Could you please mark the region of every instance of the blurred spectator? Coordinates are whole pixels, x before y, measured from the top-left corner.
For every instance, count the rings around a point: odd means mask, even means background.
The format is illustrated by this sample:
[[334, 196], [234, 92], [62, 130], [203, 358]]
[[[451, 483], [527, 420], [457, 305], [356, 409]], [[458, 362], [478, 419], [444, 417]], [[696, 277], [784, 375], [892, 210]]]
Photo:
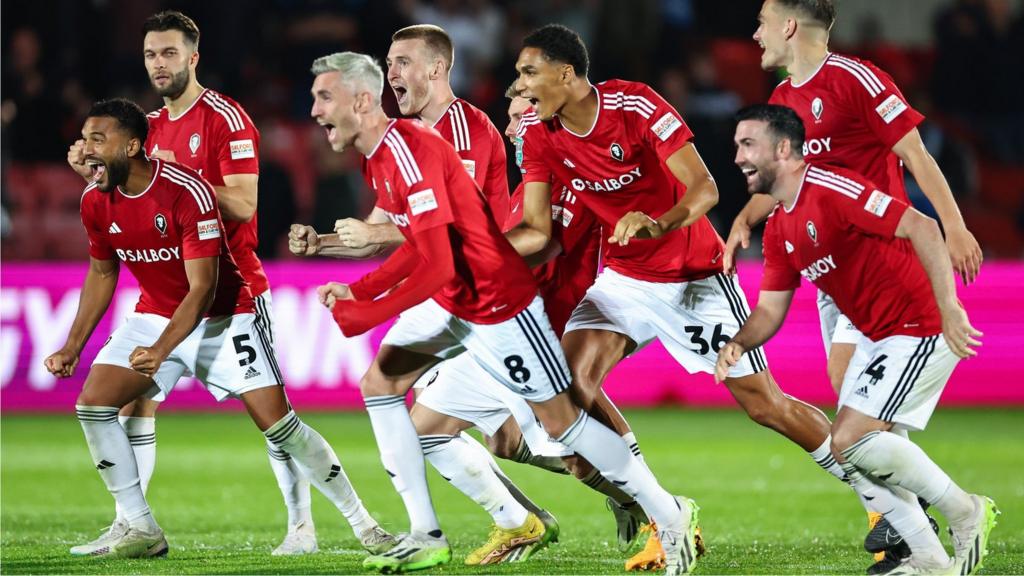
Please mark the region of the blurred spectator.
[[297, 221], [297, 213], [294, 193], [290, 176], [280, 164], [267, 160], [261, 160], [259, 171], [257, 235], [260, 241], [256, 252], [260, 259], [276, 258], [279, 254], [279, 239], [287, 235], [291, 224]]
[[333, 231], [336, 220], [346, 218], [364, 218], [372, 205], [372, 200], [359, 171], [358, 154], [352, 148], [340, 154], [333, 151], [327, 144], [321, 131], [311, 135], [319, 175], [316, 181], [314, 191], [314, 207], [311, 224], [319, 233], [329, 233]]
[[10, 149], [10, 158], [16, 161], [34, 161], [57, 160], [66, 156], [67, 144], [61, 134], [61, 122], [67, 115], [60, 98], [60, 86], [45, 75], [42, 66], [42, 47], [36, 30], [29, 28], [20, 28], [12, 33], [7, 49], [2, 82], [4, 92], [0, 113], [4, 130], [8, 132], [8, 142], [17, 144]]

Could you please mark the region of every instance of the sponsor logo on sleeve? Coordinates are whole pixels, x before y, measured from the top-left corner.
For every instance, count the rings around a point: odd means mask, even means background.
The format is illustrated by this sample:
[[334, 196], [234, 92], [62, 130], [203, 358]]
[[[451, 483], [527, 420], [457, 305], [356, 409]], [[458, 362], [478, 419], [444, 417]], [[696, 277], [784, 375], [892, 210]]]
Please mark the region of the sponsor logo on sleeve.
[[471, 177], [475, 179], [475, 161], [466, 159], [461, 160], [463, 166], [466, 171]]
[[864, 207], [865, 210], [879, 217], [883, 216], [892, 200], [892, 197], [878, 190], [874, 190], [868, 200]]
[[886, 124], [889, 124], [902, 113], [907, 109], [907, 105], [896, 94], [892, 94], [877, 107], [876, 111]]
[[217, 219], [210, 219], [197, 222], [197, 228], [199, 240], [208, 240], [222, 237], [221, 236], [220, 227]]
[[660, 140], [665, 141], [678, 129], [682, 126], [681, 121], [674, 115], [670, 112], [665, 114], [651, 126], [651, 130]]
[[408, 199], [408, 204], [411, 215], [415, 216], [438, 208], [437, 200], [432, 189], [429, 189], [409, 195]]
[[255, 147], [251, 139], [247, 139], [243, 140], [229, 141], [231, 159], [236, 160], [250, 158], [255, 158]]

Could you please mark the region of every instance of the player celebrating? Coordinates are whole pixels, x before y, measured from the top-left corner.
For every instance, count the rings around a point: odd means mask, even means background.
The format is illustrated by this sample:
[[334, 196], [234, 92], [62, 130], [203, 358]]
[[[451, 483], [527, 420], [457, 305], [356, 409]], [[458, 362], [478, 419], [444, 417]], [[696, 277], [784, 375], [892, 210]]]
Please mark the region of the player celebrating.
[[[717, 187], [691, 141], [692, 135], [676, 111], [647, 85], [613, 79], [594, 86], [587, 81], [588, 56], [578, 34], [560, 25], [548, 25], [527, 36], [516, 66], [519, 73], [517, 88], [535, 104], [536, 113], [525, 116], [519, 132], [524, 136], [523, 167], [525, 186], [524, 223], [509, 236], [526, 253], [543, 249], [550, 235], [549, 181], [554, 177], [567, 184], [606, 229], [605, 267], [570, 318], [562, 342], [576, 381], [588, 396], [596, 394], [609, 371], [628, 354], [656, 337], [687, 371], [713, 372], [716, 352], [741, 325], [749, 310], [736, 278], [722, 274], [722, 243], [704, 214], [717, 202]], [[725, 385], [752, 419], [779, 432], [805, 449], [822, 467], [841, 479], [844, 475], [829, 454], [829, 422], [822, 412], [783, 393], [769, 374], [762, 351], [756, 349], [731, 371]]]
[[[631, 455], [623, 440], [599, 423], [591, 420], [564, 394], [572, 382], [529, 269], [504, 238], [454, 150], [432, 130], [411, 121], [389, 119], [379, 105], [384, 75], [370, 56], [340, 52], [314, 61], [313, 114], [337, 152], [353, 146], [367, 157], [362, 166], [368, 185], [376, 191], [379, 205], [407, 239], [381, 267], [350, 286], [331, 282], [318, 290], [346, 335], [358, 334], [430, 297], [431, 306], [419, 308], [421, 339], [451, 348], [462, 347], [489, 373], [528, 401], [550, 434], [592, 462], [606, 476], [636, 498], [658, 522], [671, 573], [689, 572], [694, 564], [693, 534], [697, 510], [692, 501], [675, 499], [658, 485], [652, 474]], [[404, 403], [404, 393], [436, 358], [385, 342], [360, 384], [384, 464], [409, 512], [412, 529], [390, 552], [366, 559], [363, 566], [384, 571], [408, 571], [444, 563], [450, 559], [450, 548], [438, 524], [427, 489], [421, 448]], [[530, 534], [544, 529], [536, 520]]]
[[[907, 166], [936, 210], [946, 233], [946, 245], [954, 267], [966, 285], [975, 280], [983, 257], [977, 242], [965, 226], [945, 178], [924, 145], [916, 127], [924, 117], [909, 105], [889, 75], [869, 62], [828, 51], [829, 33], [837, 13], [831, 0], [765, 0], [758, 17], [759, 25], [753, 37], [763, 48], [761, 64], [765, 70], [785, 69], [789, 76], [776, 87], [769, 102], [793, 108], [802, 119], [807, 133], [805, 155], [817, 161], [847, 168], [863, 174], [893, 196], [908, 203], [902, 167]], [[820, 291], [818, 304], [831, 384], [837, 394], [861, 335], [836, 307], [825, 292]], [[755, 195], [735, 220], [726, 245], [726, 270], [733, 270], [735, 249], [749, 244], [750, 229], [765, 219], [775, 204], [769, 195]], [[885, 539], [889, 526], [883, 521], [869, 535], [864, 545], [874, 552], [888, 547], [886, 558], [877, 557], [881, 563], [870, 570], [876, 572], [895, 565], [908, 551], [906, 546]], [[872, 526], [879, 520], [876, 515], [868, 520]]]
[[[980, 568], [997, 511], [991, 499], [965, 493], [919, 447], [892, 429], [924, 429], [959, 358], [975, 356], [981, 333], [972, 327], [956, 296], [954, 280], [937, 224], [900, 200], [879, 190], [873, 182], [853, 170], [805, 162], [802, 151], [805, 141], [803, 124], [792, 108], [760, 104], [738, 113], [736, 163], [745, 174], [749, 193], [770, 195], [780, 205], [769, 218], [764, 237], [765, 270], [757, 307], [740, 330], [719, 352], [715, 379], [722, 380], [745, 352], [761, 346], [780, 328], [802, 275], [829, 295], [862, 334], [844, 380], [832, 436], [832, 451], [848, 473], [852, 486], [876, 512], [882, 513], [903, 537], [913, 554], [890, 572], [904, 574], [973, 573]], [[936, 507], [949, 520], [956, 560], [949, 558], [919, 505], [906, 491]]]
[[253, 298], [228, 249], [214, 189], [194, 171], [177, 163], [148, 159], [143, 151], [149, 127], [143, 110], [127, 100], [115, 99], [94, 104], [82, 129], [84, 161], [94, 176], [82, 196], [82, 219], [90, 240], [90, 267], [83, 288], [79, 309], [64, 347], [44, 360], [49, 372], [64, 378], [73, 375], [81, 350], [112, 300], [122, 260], [140, 283], [141, 297], [133, 315], [113, 334], [96, 358], [75, 407], [96, 466], [118, 505], [126, 527], [71, 551], [78, 556], [150, 557], [168, 553], [167, 541], [152, 516], [141, 487], [136, 461], [125, 429], [117, 421], [118, 410], [141, 395], [167, 394], [184, 373], [196, 375], [216, 398], [239, 397], [273, 448], [287, 452], [317, 487], [343, 512], [369, 551], [378, 552], [394, 540], [376, 524], [360, 502], [331, 447], [290, 410], [272, 349], [257, 324]]

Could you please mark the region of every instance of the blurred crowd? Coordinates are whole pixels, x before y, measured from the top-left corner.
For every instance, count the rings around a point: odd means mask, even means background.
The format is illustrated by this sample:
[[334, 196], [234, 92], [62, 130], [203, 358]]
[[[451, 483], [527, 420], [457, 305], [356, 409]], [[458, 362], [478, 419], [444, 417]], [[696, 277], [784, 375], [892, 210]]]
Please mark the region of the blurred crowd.
[[[87, 254], [76, 211], [82, 181], [63, 165], [68, 145], [76, 138], [85, 112], [95, 99], [126, 95], [150, 111], [163, 105], [149, 86], [141, 57], [141, 22], [150, 14], [172, 6], [194, 17], [201, 29], [199, 82], [237, 99], [247, 110], [262, 133], [259, 221], [262, 257], [285, 256], [282, 239], [291, 221], [309, 222], [328, 232], [337, 218], [366, 215], [372, 201], [363, 186], [355, 156], [333, 154], [308, 116], [311, 60], [342, 49], [367, 52], [384, 60], [393, 30], [414, 23], [435, 23], [448, 31], [457, 46], [452, 81], [456, 93], [488, 112], [499, 129], [506, 125], [504, 90], [515, 79], [513, 66], [522, 36], [543, 23], [560, 22], [580, 32], [591, 51], [592, 81], [615, 77], [648, 82], [680, 110], [696, 135], [696, 145], [718, 182], [722, 201], [711, 215], [722, 234], [747, 198], [740, 175], [732, 163], [732, 114], [742, 105], [766, 100], [779, 77], [759, 70], [760, 48], [750, 39], [762, 0], [523, 0], [395, 0], [183, 0], [170, 4], [156, 0], [11, 0], [2, 4], [2, 234], [4, 259], [79, 258]], [[952, 0], [934, 16], [933, 41], [926, 47], [905, 47], [887, 41], [882, 14], [858, 21], [855, 41], [831, 48], [870, 59], [893, 76], [913, 105], [928, 116], [921, 134], [947, 176], [971, 228], [989, 256], [1024, 258], [1024, 21], [1023, 13], [1007, 0]], [[385, 89], [385, 101], [395, 114], [390, 90]], [[519, 178], [510, 166], [512, 183]]]

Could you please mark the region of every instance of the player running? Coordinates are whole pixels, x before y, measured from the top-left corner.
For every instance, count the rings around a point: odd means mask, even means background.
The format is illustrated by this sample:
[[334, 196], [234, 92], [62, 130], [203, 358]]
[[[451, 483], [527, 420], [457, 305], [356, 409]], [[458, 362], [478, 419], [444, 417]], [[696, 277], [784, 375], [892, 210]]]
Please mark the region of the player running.
[[117, 419], [118, 410], [138, 397], [166, 395], [183, 374], [195, 375], [218, 400], [238, 397], [272, 446], [289, 454], [315, 486], [340, 509], [368, 551], [379, 552], [393, 545], [394, 539], [382, 530], [363, 507], [332, 449], [318, 433], [300, 421], [288, 404], [274, 354], [263, 327], [256, 320], [254, 300], [229, 251], [213, 187], [194, 171], [182, 165], [145, 157], [148, 123], [141, 108], [125, 99], [95, 103], [82, 129], [84, 161], [93, 176], [83, 195], [81, 210], [90, 245], [90, 268], [83, 286], [79, 309], [64, 347], [44, 360], [48, 371], [62, 378], [73, 375], [81, 351], [112, 299], [122, 261], [137, 279], [142, 293], [133, 315], [110, 337], [94, 361], [75, 407], [96, 466], [118, 506], [125, 529], [111, 530], [92, 543], [71, 549], [74, 556], [149, 557], [167, 554], [167, 542], [146, 503], [129, 437]]
[[[840, 390], [839, 410], [832, 428], [832, 448], [856, 491], [901, 534], [913, 553], [887, 574], [974, 574], [981, 566], [998, 510], [990, 498], [965, 493], [915, 444], [894, 430], [924, 430], [958, 359], [975, 356], [981, 333], [974, 329], [956, 297], [954, 279], [938, 225], [900, 200], [881, 191], [871, 180], [852, 170], [804, 160], [804, 123], [791, 108], [761, 104], [741, 111], [736, 132], [736, 163], [746, 176], [748, 193], [769, 195], [779, 205], [768, 220], [764, 237], [765, 270], [757, 307], [734, 337], [719, 352], [715, 375], [720, 382], [748, 351], [763, 345], [780, 327], [802, 276], [828, 294], [862, 334]], [[943, 513], [950, 525], [955, 555], [949, 558], [915, 497], [923, 499]]]
[[[527, 399], [549, 433], [593, 463], [606, 476], [636, 498], [659, 523], [661, 540], [666, 547], [670, 573], [689, 572], [694, 563], [693, 533], [696, 523], [696, 505], [687, 499], [677, 500], [658, 485], [652, 474], [632, 456], [622, 439], [580, 410], [565, 394], [572, 382], [529, 269], [504, 238], [472, 181], [452, 147], [433, 131], [413, 121], [388, 119], [379, 105], [384, 74], [370, 56], [341, 52], [314, 61], [313, 116], [326, 129], [328, 140], [337, 152], [353, 146], [364, 155], [363, 174], [391, 221], [397, 225], [407, 241], [379, 268], [350, 286], [333, 282], [320, 288], [321, 297], [346, 335], [358, 334], [430, 297], [430, 307], [421, 307], [416, 324], [421, 342], [430, 341], [449, 349], [463, 347], [489, 373], [519, 395]], [[363, 566], [384, 571], [406, 571], [434, 566], [450, 560], [450, 548], [437, 522], [426, 484], [421, 447], [403, 400], [409, 387], [436, 358], [385, 342], [360, 385], [384, 464], [408, 510], [412, 529], [391, 552], [368, 558]], [[544, 528], [536, 521], [531, 534]]]
[[[977, 277], [982, 259], [980, 247], [965, 225], [946, 180], [923, 143], [917, 127], [924, 117], [910, 106], [890, 76], [870, 62], [828, 51], [829, 34], [837, 12], [831, 0], [768, 0], [762, 5], [754, 38], [763, 49], [761, 64], [765, 70], [785, 69], [789, 76], [776, 87], [769, 102], [793, 108], [802, 119], [807, 133], [804, 154], [815, 161], [848, 168], [865, 175], [892, 196], [909, 203], [904, 182], [903, 165], [908, 168], [936, 210], [946, 235], [946, 247], [955, 269], [967, 286]], [[819, 291], [818, 304], [831, 384], [838, 394], [860, 335], [848, 318], [844, 317], [825, 292]], [[736, 247], [749, 245], [750, 230], [765, 219], [775, 204], [769, 195], [756, 195], [734, 221], [726, 246], [726, 271], [733, 271]], [[868, 573], [883, 571], [894, 566], [910, 551], [903, 543], [884, 538], [890, 527], [883, 521], [868, 536], [864, 545], [874, 553], [886, 548], [886, 554], [875, 556], [880, 561]], [[868, 521], [873, 527], [879, 518], [873, 515]]]

